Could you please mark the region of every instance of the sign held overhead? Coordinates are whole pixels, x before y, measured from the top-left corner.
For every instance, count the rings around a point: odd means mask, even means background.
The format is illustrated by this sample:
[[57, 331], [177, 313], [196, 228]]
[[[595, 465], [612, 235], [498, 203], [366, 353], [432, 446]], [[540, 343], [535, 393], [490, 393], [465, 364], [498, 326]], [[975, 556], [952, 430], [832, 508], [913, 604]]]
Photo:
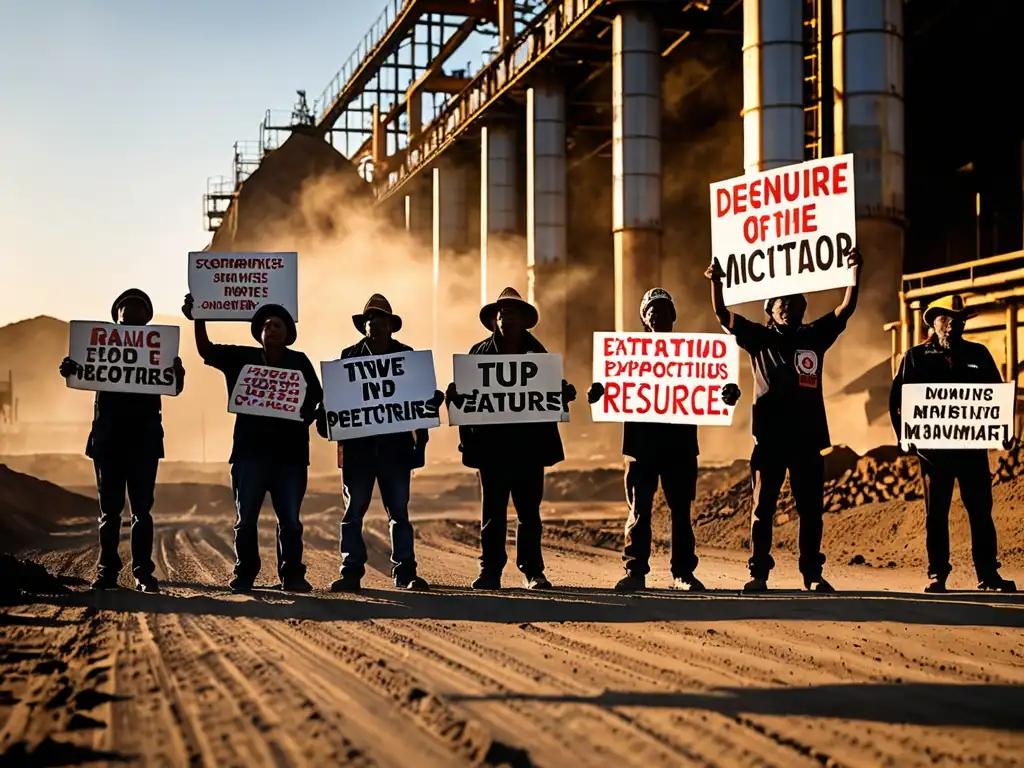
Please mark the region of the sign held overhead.
[[712, 256], [724, 271], [723, 294], [728, 306], [782, 296], [846, 287], [853, 284], [853, 271], [848, 264], [848, 256], [856, 245], [856, 216], [853, 154], [847, 154], [793, 165], [713, 183], [710, 187], [711, 209]]
[[193, 318], [200, 320], [249, 321], [262, 304], [277, 304], [284, 307], [298, 323], [298, 310], [297, 252], [263, 253], [227, 253], [193, 252], [189, 254], [188, 282], [189, 290], [194, 299]]

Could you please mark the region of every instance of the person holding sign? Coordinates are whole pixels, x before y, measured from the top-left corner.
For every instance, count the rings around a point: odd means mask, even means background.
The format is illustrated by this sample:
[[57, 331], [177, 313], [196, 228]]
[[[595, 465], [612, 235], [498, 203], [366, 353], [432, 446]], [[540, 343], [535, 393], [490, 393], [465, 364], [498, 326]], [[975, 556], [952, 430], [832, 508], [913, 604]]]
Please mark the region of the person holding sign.
[[[153, 574], [155, 568], [152, 558], [153, 532], [152, 510], [159, 459], [164, 458], [161, 395], [148, 393], [99, 391], [95, 394], [93, 420], [85, 455], [93, 460], [100, 508], [98, 574], [91, 586], [97, 590], [117, 589], [122, 562], [118, 552], [122, 515], [127, 495], [131, 510], [131, 546], [132, 568], [136, 589], [149, 593], [159, 592], [159, 583]], [[146, 293], [138, 289], [129, 289], [116, 298], [111, 309], [112, 322], [127, 326], [145, 326], [153, 320], [152, 302]], [[83, 367], [80, 361], [67, 357], [60, 364], [59, 374], [66, 379], [79, 373]], [[185, 371], [180, 358], [174, 357], [175, 393], [180, 394], [184, 386]]]
[[809, 324], [802, 323], [807, 304], [802, 294], [765, 300], [766, 327], [728, 310], [723, 295], [723, 268], [714, 260], [704, 275], [712, 282], [712, 307], [723, 328], [736, 337], [739, 347], [749, 353], [757, 387], [753, 407], [753, 434], [755, 445], [750, 462], [754, 495], [751, 534], [752, 553], [748, 563], [752, 579], [743, 587], [746, 592], [766, 592], [767, 579], [775, 563], [771, 555], [774, 516], [780, 491], [788, 473], [800, 521], [799, 566], [806, 588], [821, 592], [835, 592], [821, 573], [826, 557], [820, 552], [823, 528], [824, 460], [821, 452], [831, 444], [823, 398], [821, 378], [824, 354], [838, 339], [856, 308], [859, 293], [861, 254], [855, 248], [847, 259], [854, 270], [853, 283], [847, 290], [841, 305]]
[[[375, 484], [379, 487], [382, 501], [389, 520], [392, 550], [393, 578], [396, 587], [413, 590], [428, 589], [427, 581], [418, 576], [414, 552], [414, 535], [408, 511], [412, 470], [424, 467], [428, 429], [419, 429], [412, 432], [400, 432], [341, 440], [338, 445], [339, 465], [342, 469], [345, 511], [340, 527], [340, 546], [342, 561], [340, 576], [331, 586], [332, 592], [359, 592], [368, 555], [362, 533], [363, 519], [369, 508]], [[394, 314], [388, 299], [375, 293], [367, 302], [362, 313], [353, 315], [353, 324], [364, 336], [364, 340], [342, 351], [342, 360], [411, 352], [412, 348], [392, 338], [403, 326], [401, 317]], [[326, 439], [329, 435], [327, 413], [321, 406], [316, 413], [318, 433]], [[443, 393], [436, 391], [433, 399], [427, 403], [435, 416], [443, 400]]]
[[[517, 568], [523, 573], [527, 589], [551, 589], [551, 584], [545, 576], [541, 545], [540, 506], [543, 498], [545, 469], [562, 461], [564, 454], [557, 421], [460, 426], [460, 448], [464, 465], [478, 470], [482, 489], [480, 575], [472, 584], [473, 589], [496, 590], [501, 589], [501, 574], [507, 562], [506, 548], [507, 510], [510, 496], [517, 512]], [[470, 348], [469, 355], [512, 355], [543, 354], [547, 351], [530, 331], [539, 321], [538, 311], [513, 288], [505, 288], [496, 301], [483, 307], [478, 317], [492, 335]], [[451, 382], [445, 395], [446, 402], [460, 408], [466, 398]], [[563, 407], [576, 398], [576, 389], [562, 380]]]
[[[961, 497], [969, 518], [974, 566], [981, 590], [1016, 592], [1015, 582], [1000, 577], [997, 559], [997, 537], [992, 515], [991, 473], [986, 449], [936, 450], [918, 451], [913, 444], [908, 444], [907, 451], [918, 456], [924, 487], [926, 514], [926, 544], [931, 582], [925, 592], [944, 593], [950, 571], [949, 509], [955, 482], [959, 482]], [[889, 408], [892, 424], [898, 438], [903, 441], [902, 410], [902, 387], [907, 384], [941, 384], [954, 385], [1002, 383], [1002, 376], [987, 346], [963, 339], [966, 320], [971, 317], [960, 294], [934, 300], [924, 311], [924, 321], [933, 331], [929, 340], [910, 349], [902, 358], [891, 388]], [[1007, 451], [1013, 448], [1016, 440], [1010, 439], [1002, 445]]]
[[[624, 551], [625, 575], [614, 587], [622, 592], [645, 589], [651, 553], [651, 520], [654, 497], [660, 480], [671, 517], [671, 571], [675, 588], [693, 591], [704, 591], [704, 585], [695, 575], [698, 560], [691, 518], [691, 506], [696, 494], [699, 449], [697, 425], [628, 421], [623, 424], [623, 454], [625, 461], [625, 483], [629, 515], [626, 522]], [[640, 306], [640, 316], [646, 332], [671, 333], [676, 319], [676, 309], [671, 295], [663, 288], [654, 288], [645, 293]], [[726, 405], [735, 406], [741, 394], [736, 384], [728, 384], [722, 389], [721, 398]], [[597, 403], [605, 393], [604, 383], [594, 382], [587, 393], [588, 403]]]
[[[237, 516], [234, 531], [236, 562], [230, 588], [242, 594], [251, 591], [261, 566], [258, 544], [258, 519], [261, 507], [268, 491], [278, 520], [277, 537], [278, 573], [284, 591], [309, 592], [312, 588], [305, 578], [300, 510], [307, 486], [309, 458], [309, 426], [315, 419], [316, 406], [322, 401], [323, 392], [316, 372], [306, 354], [288, 348], [296, 341], [296, 328], [289, 312], [279, 305], [268, 304], [260, 307], [251, 320], [251, 335], [262, 346], [253, 347], [213, 344], [208, 337], [205, 320], [193, 320], [197, 349], [205, 364], [221, 371], [225, 377], [229, 396], [235, 391], [238, 378], [246, 366], [255, 365], [298, 371], [305, 381], [305, 396], [300, 408], [300, 420], [281, 417], [268, 409], [268, 415], [237, 414], [229, 463]], [[188, 294], [182, 307], [185, 317], [192, 319], [193, 298]]]

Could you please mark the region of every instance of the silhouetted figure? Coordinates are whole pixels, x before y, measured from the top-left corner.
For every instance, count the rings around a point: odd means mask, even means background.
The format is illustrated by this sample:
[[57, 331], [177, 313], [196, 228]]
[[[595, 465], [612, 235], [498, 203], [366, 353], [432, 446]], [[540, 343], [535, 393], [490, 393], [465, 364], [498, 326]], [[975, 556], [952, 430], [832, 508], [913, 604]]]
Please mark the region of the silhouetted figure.
[[[623, 423], [622, 451], [625, 462], [625, 485], [629, 514], [625, 527], [624, 563], [626, 575], [614, 586], [619, 591], [636, 591], [646, 588], [646, 575], [650, 572], [652, 507], [660, 480], [670, 515], [671, 537], [671, 570], [674, 588], [702, 592], [706, 587], [695, 575], [698, 559], [690, 511], [696, 494], [699, 449], [697, 425], [628, 421]], [[645, 331], [657, 333], [671, 333], [676, 319], [676, 309], [671, 295], [662, 288], [654, 288], [645, 293], [640, 306], [640, 315]], [[727, 405], [734, 406], [740, 397], [740, 389], [732, 383], [722, 389], [722, 400]], [[588, 403], [599, 402], [605, 391], [603, 382], [594, 382], [588, 392]]]
[[[367, 553], [362, 531], [364, 517], [369, 508], [375, 483], [379, 487], [382, 502], [389, 520], [394, 583], [396, 587], [413, 590], [426, 590], [428, 583], [418, 576], [414, 550], [414, 531], [409, 519], [409, 508], [412, 470], [425, 466], [425, 451], [429, 436], [427, 429], [356, 438], [340, 441], [338, 450], [344, 493], [345, 512], [340, 527], [340, 549], [342, 560], [340, 576], [331, 586], [333, 592], [358, 592], [365, 572]], [[403, 327], [402, 317], [394, 314], [388, 299], [375, 293], [367, 302], [362, 313], [353, 315], [353, 324], [365, 336], [360, 342], [343, 350], [341, 358], [348, 359], [413, 351], [392, 337]], [[329, 435], [325, 409], [319, 408], [317, 412], [317, 430], [325, 439]], [[428, 406], [436, 411], [443, 401], [443, 393], [436, 391]]]
[[738, 346], [749, 353], [756, 383], [753, 410], [753, 434], [755, 445], [750, 461], [754, 499], [749, 567], [752, 579], [745, 585], [744, 592], [766, 592], [768, 577], [775, 564], [771, 554], [774, 518], [779, 495], [788, 470], [792, 492], [800, 519], [799, 544], [799, 566], [806, 588], [821, 592], [835, 591], [822, 575], [825, 557], [821, 550], [823, 526], [824, 459], [821, 452], [831, 445], [822, 391], [823, 358], [845, 328], [856, 307], [859, 291], [861, 255], [856, 249], [847, 257], [854, 270], [854, 285], [848, 288], [840, 306], [811, 323], [802, 323], [807, 304], [802, 294], [766, 300], [767, 326], [749, 321], [725, 307], [721, 280], [725, 275], [716, 261], [704, 273], [712, 284], [712, 306], [723, 328], [736, 337]]
[[[127, 494], [131, 512], [131, 545], [132, 569], [136, 589], [150, 594], [160, 591], [152, 559], [153, 533], [152, 509], [159, 461], [164, 455], [161, 395], [140, 393], [96, 392], [93, 420], [85, 454], [93, 460], [100, 508], [98, 574], [92, 585], [96, 590], [116, 589], [122, 562], [118, 551], [123, 511]], [[152, 302], [146, 293], [138, 289], [128, 289], [114, 301], [110, 312], [114, 323], [132, 326], [147, 325], [153, 318]], [[60, 366], [60, 375], [65, 378], [75, 375], [83, 366], [77, 361], [65, 357]], [[177, 393], [183, 390], [185, 372], [180, 358], [175, 358], [174, 367]]]
[[[936, 593], [946, 592], [946, 582], [952, 569], [950, 562], [949, 511], [955, 482], [959, 482], [961, 497], [968, 515], [971, 532], [973, 560], [980, 590], [1017, 591], [1014, 582], [1002, 578], [998, 572], [996, 531], [992, 517], [992, 485], [987, 450], [981, 449], [919, 451], [909, 444], [907, 450], [918, 455], [925, 492], [928, 574], [932, 581], [924, 591]], [[969, 314], [960, 295], [951, 295], [932, 302], [924, 312], [925, 323], [935, 331], [929, 340], [910, 349], [902, 358], [890, 392], [890, 417], [898, 439], [902, 438], [902, 388], [904, 384], [993, 384], [1002, 382], [1002, 377], [988, 349], [984, 345], [964, 340], [963, 333]], [[1009, 451], [1015, 441], [1010, 439], [1004, 446]]]
[[[289, 349], [298, 337], [294, 321], [285, 307], [265, 304], [258, 309], [251, 322], [251, 334], [260, 347], [213, 344], [209, 339], [205, 320], [194, 320], [197, 349], [206, 364], [224, 373], [229, 398], [241, 372], [250, 364], [300, 371], [306, 382], [306, 394], [300, 409], [301, 421], [259, 415], [236, 414], [230, 458], [232, 487], [237, 515], [234, 531], [236, 562], [230, 586], [234, 592], [250, 592], [261, 567], [258, 543], [258, 520], [261, 507], [269, 492], [277, 520], [277, 572], [284, 591], [309, 592], [312, 587], [305, 578], [300, 508], [307, 488], [309, 457], [309, 426], [324, 395], [316, 372], [305, 353]], [[193, 298], [187, 294], [182, 310], [187, 318], [192, 319]]]
[[[472, 584], [473, 589], [496, 590], [501, 588], [501, 576], [506, 563], [507, 510], [510, 497], [517, 513], [516, 561], [528, 589], [549, 589], [551, 585], [544, 573], [545, 568], [542, 554], [540, 506], [543, 498], [545, 469], [563, 461], [564, 454], [557, 422], [460, 426], [460, 448], [464, 465], [478, 470], [482, 489], [480, 575]], [[538, 323], [538, 312], [512, 288], [505, 288], [495, 302], [482, 307], [479, 318], [492, 335], [470, 348], [470, 355], [544, 354], [547, 350], [529, 331]], [[457, 406], [464, 400], [452, 382], [446, 393], [446, 401]], [[573, 401], [577, 395], [575, 389], [562, 380], [563, 405]]]

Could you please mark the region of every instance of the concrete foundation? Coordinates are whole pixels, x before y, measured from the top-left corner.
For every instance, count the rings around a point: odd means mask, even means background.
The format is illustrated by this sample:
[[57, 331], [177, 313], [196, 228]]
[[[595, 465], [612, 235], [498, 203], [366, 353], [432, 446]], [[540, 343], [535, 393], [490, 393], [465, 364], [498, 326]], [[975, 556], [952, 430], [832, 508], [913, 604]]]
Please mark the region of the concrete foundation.
[[622, 10], [614, 17], [612, 42], [613, 112], [613, 223], [615, 302], [615, 326], [617, 330], [635, 330], [641, 327], [637, 309], [643, 294], [660, 282], [661, 240], [661, 91], [659, 33], [656, 21], [641, 8], [628, 7]]
[[538, 308], [540, 316], [538, 332], [549, 351], [563, 353], [566, 346], [566, 308], [568, 284], [566, 278], [567, 252], [567, 180], [565, 126], [565, 92], [561, 87], [542, 85], [528, 89], [527, 101], [527, 299]]

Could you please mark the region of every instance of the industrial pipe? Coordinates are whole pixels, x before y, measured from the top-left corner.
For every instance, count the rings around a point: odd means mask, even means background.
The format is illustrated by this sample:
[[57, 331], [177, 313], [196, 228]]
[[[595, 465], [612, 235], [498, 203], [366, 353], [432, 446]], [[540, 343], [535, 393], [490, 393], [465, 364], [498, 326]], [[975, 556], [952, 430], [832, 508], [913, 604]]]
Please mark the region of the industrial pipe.
[[625, 7], [614, 18], [612, 31], [613, 135], [612, 154], [613, 176], [613, 223], [615, 298], [615, 327], [621, 331], [640, 327], [637, 309], [644, 292], [660, 282], [661, 230], [661, 96], [659, 29], [653, 17], [643, 8]]
[[748, 174], [804, 161], [803, 46], [803, 0], [743, 0], [743, 89], [744, 169]]

